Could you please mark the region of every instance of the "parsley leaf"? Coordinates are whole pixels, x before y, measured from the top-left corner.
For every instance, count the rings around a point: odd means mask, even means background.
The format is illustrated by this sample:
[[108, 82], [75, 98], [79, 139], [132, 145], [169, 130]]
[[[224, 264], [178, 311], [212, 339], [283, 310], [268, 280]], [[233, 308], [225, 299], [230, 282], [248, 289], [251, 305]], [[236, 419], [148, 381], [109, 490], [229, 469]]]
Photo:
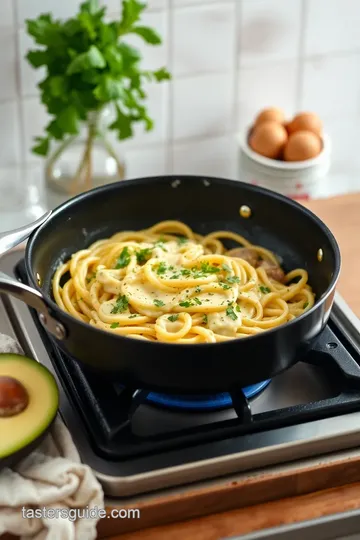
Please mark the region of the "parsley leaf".
[[122, 313], [125, 312], [128, 308], [129, 302], [126, 296], [124, 295], [118, 297], [114, 306], [112, 310], [111, 311], [112, 314]]
[[179, 303], [179, 306], [187, 308], [193, 306], [192, 302], [188, 301], [183, 301]]
[[270, 293], [271, 291], [271, 289], [267, 287], [263, 286], [260, 286], [259, 288], [262, 293], [265, 294]]
[[178, 320], [179, 315], [177, 314], [173, 314], [175, 315], [170, 315], [168, 318], [168, 319], [170, 322], [174, 322]]
[[161, 275], [165, 273], [167, 269], [166, 264], [164, 262], [160, 262], [158, 266], [157, 271], [156, 271], [158, 275]]
[[117, 322], [115, 322], [111, 324], [110, 327], [111, 328], [113, 329], [119, 327], [119, 323]]
[[231, 289], [230, 285], [225, 284], [227, 283], [220, 282], [219, 284], [224, 290], [228, 290]]
[[116, 263], [115, 268], [116, 269], [121, 269], [125, 267], [129, 264], [131, 257], [127, 246], [125, 247], [124, 247], [119, 256]]
[[231, 277], [227, 277], [226, 280], [227, 282], [232, 284], [235, 283], [239, 283], [240, 281], [239, 277], [235, 276], [229, 276]]
[[234, 321], [238, 319], [238, 318], [232, 307], [231, 306], [227, 308], [226, 313], [227, 316]]
[[208, 316], [205, 314], [203, 317], [203, 323], [206, 324], [208, 323]]
[[202, 262], [200, 267], [202, 272], [206, 274], [209, 274], [216, 273], [220, 272], [220, 268], [217, 267], [209, 264], [208, 262]]
[[184, 237], [185, 236], [180, 236], [179, 238], [178, 236], [177, 242], [179, 246], [183, 245], [188, 242], [188, 238]]
[[199, 298], [195, 297], [194, 300], [197, 305], [202, 305], [202, 303]]
[[161, 307], [165, 306], [165, 303], [162, 301], [158, 299], [154, 299], [154, 301], [153, 302], [156, 307]]
[[305, 309], [309, 306], [309, 302], [305, 302], [303, 306], [303, 309]]
[[146, 262], [151, 256], [152, 250], [151, 248], [145, 248], [136, 252], [136, 256], [138, 264], [142, 264]]

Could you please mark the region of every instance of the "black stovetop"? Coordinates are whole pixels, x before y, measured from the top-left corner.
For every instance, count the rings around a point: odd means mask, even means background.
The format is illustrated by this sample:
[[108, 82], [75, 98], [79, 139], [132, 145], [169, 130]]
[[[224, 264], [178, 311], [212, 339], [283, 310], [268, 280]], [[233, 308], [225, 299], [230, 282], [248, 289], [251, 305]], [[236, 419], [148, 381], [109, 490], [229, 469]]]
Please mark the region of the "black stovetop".
[[[331, 320], [319, 337], [315, 346], [297, 365], [270, 381], [263, 382], [261, 391], [255, 392], [244, 391], [200, 398], [194, 395], [191, 403], [187, 405], [181, 395], [177, 397], [177, 406], [168, 407], [165, 403], [166, 397], [139, 390], [135, 394], [127, 391], [118, 380], [92, 372], [62, 352], [40, 325], [36, 312], [33, 317], [59, 379], [72, 406], [79, 415], [94, 453], [103, 459], [116, 461], [163, 454], [173, 449], [190, 449], [214, 441], [226, 441], [241, 435], [246, 448], [246, 436], [254, 433], [265, 432], [289, 426], [297, 426], [311, 421], [333, 417], [360, 410], [360, 357], [345, 336]], [[21, 281], [27, 282], [22, 260], [16, 267], [16, 275]]]

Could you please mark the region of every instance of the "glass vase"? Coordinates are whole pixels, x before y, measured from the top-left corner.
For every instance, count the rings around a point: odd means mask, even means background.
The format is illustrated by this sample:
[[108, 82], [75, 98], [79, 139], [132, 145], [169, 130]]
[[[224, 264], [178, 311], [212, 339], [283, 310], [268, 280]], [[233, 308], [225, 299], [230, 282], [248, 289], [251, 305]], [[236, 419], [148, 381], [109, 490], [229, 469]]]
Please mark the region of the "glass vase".
[[117, 154], [107, 136], [106, 127], [103, 127], [103, 115], [94, 112], [83, 126], [79, 136], [67, 138], [55, 149], [46, 162], [45, 173], [47, 188], [59, 193], [67, 198], [100, 186], [125, 179], [125, 163]]

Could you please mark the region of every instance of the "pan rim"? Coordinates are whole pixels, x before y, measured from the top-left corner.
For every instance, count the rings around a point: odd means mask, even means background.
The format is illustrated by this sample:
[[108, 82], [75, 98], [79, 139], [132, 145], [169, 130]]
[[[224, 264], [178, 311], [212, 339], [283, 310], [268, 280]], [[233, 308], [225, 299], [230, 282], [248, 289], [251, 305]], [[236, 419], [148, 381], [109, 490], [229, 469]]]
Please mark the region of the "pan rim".
[[342, 261], [339, 245], [334, 235], [327, 225], [314, 213], [296, 201], [269, 189], [252, 185], [236, 179], [229, 179], [207, 175], [179, 175], [173, 174], [136, 178], [93, 188], [66, 201], [54, 209], [49, 219], [37, 228], [30, 236], [26, 246], [25, 255], [25, 266], [30, 285], [44, 296], [46, 304], [55, 312], [59, 312], [63, 318], [71, 324], [76, 323], [87, 329], [91, 329], [97, 335], [107, 336], [122, 342], [135, 342], [133, 338], [116, 334], [90, 325], [77, 319], [61, 309], [39, 285], [33, 273], [31, 264], [33, 251], [37, 238], [46, 227], [60, 214], [85, 199], [96, 197], [98, 193], [104, 193], [124, 188], [128, 185], [142, 185], [157, 180], [173, 182], [177, 180], [192, 181], [197, 180], [208, 181], [212, 180], [221, 185], [242, 185], [247, 191], [260, 193], [272, 199], [276, 199], [300, 213], [304, 214], [323, 231], [328, 239], [334, 254], [335, 266], [330, 284], [319, 300], [315, 302], [312, 308], [298, 317], [286, 323], [257, 334], [222, 342], [208, 343], [184, 344], [155, 341], [145, 341], [141, 342], [143, 346], [148, 347], [161, 346], [169, 349], [194, 347], [204, 349], [217, 347], [218, 348], [231, 344], [253, 341], [272, 335], [284, 328], [292, 328], [319, 309], [333, 292], [337, 285], [341, 271]]

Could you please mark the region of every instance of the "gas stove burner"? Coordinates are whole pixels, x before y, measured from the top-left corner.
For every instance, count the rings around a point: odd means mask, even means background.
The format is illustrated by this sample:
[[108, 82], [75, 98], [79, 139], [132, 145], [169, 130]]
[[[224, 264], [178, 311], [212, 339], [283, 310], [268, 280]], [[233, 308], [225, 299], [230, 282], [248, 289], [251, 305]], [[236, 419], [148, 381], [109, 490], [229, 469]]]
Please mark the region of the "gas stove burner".
[[[196, 396], [187, 396], [162, 394], [151, 392], [147, 397], [147, 401], [157, 406], [175, 409], [201, 411], [209, 411], [225, 409], [233, 406], [232, 398], [229, 393], [222, 393], [214, 395]], [[242, 389], [242, 392], [247, 400], [256, 396], [266, 388], [270, 382], [270, 380], [265, 381], [248, 386]]]

